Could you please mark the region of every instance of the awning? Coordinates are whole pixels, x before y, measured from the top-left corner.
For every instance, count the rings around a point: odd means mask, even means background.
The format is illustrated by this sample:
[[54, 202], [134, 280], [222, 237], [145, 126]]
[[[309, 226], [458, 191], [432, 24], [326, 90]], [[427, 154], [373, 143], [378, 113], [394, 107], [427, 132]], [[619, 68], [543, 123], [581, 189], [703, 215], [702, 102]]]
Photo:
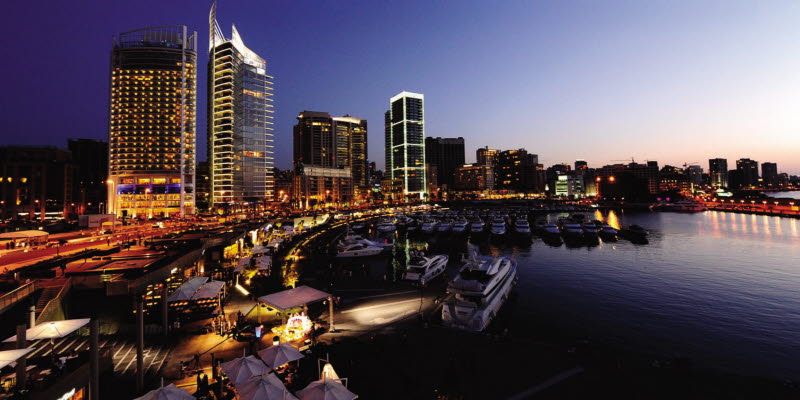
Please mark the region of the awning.
[[182, 284], [173, 294], [168, 297], [168, 302], [182, 301], [190, 299], [200, 287], [208, 281], [208, 277], [196, 277]]
[[270, 250], [260, 245], [252, 248], [251, 252], [254, 254], [261, 254], [266, 253]]
[[264, 256], [256, 258], [256, 264], [257, 268], [261, 270], [270, 269], [272, 264], [272, 258], [267, 256]]
[[24, 349], [20, 349], [4, 351], [0, 351], [0, 369], [16, 361], [20, 358], [24, 356], [34, 350], [36, 348], [26, 348]]
[[251, 258], [249, 257], [245, 257], [240, 259], [234, 269], [235, 272], [241, 272], [245, 267], [249, 265]]
[[[26, 340], [32, 341], [33, 340], [59, 338], [63, 337], [77, 330], [90, 322], [90, 318], [85, 318], [83, 319], [76, 319], [46, 322], [28, 329], [26, 332]], [[3, 341], [6, 342], [12, 342], [16, 341], [16, 335], [15, 335]]]
[[211, 281], [206, 283], [197, 290], [191, 298], [193, 300], [203, 299], [216, 297], [222, 290], [224, 286], [224, 281]]
[[258, 300], [278, 310], [286, 310], [303, 306], [304, 305], [323, 300], [331, 296], [331, 294], [306, 286], [303, 286], [260, 297]]
[[36, 230], [26, 230], [24, 231], [18, 231], [12, 232], [0, 233], [0, 239], [7, 239], [5, 240], [14, 239], [24, 239], [36, 237], [42, 237], [50, 235], [48, 232]]

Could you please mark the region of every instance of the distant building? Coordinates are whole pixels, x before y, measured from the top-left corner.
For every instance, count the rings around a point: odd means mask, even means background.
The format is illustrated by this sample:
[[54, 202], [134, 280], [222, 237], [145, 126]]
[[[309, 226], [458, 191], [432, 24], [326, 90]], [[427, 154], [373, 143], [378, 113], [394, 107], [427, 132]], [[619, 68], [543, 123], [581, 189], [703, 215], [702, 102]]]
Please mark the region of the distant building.
[[659, 171], [659, 190], [662, 192], [677, 192], [687, 196], [691, 194], [692, 184], [689, 175], [685, 174], [684, 171], [679, 168], [668, 165], [666, 165]]
[[497, 189], [508, 190], [519, 192], [540, 192], [545, 182], [539, 182], [540, 175], [537, 173], [538, 157], [536, 154], [530, 154], [524, 149], [502, 151], [499, 155], [496, 170], [496, 177], [495, 185]]
[[209, 17], [208, 110], [207, 134], [213, 207], [230, 203], [239, 204], [272, 200], [274, 193], [273, 121], [272, 86], [273, 77], [267, 74], [267, 62], [245, 45], [237, 30], [233, 25], [230, 39], [226, 39], [216, 19], [216, 2], [213, 2]]
[[697, 165], [690, 165], [685, 169], [684, 173], [689, 177], [689, 181], [694, 185], [702, 185], [704, 182], [704, 177], [703, 179], [704, 172], [701, 166]]
[[597, 195], [605, 199], [620, 199], [624, 198], [631, 201], [636, 200], [645, 201], [649, 201], [651, 197], [660, 192], [659, 171], [658, 165], [656, 161], [648, 161], [647, 164], [643, 164], [635, 163], [607, 165], [595, 170], [597, 174], [595, 181], [597, 185]]
[[70, 152], [50, 146], [0, 146], [0, 213], [3, 219], [17, 220], [21, 218], [43, 221], [47, 219], [66, 218], [68, 214], [76, 212], [73, 205], [72, 193], [74, 172]]
[[183, 216], [195, 213], [196, 91], [196, 66], [197, 54], [196, 32], [189, 34], [185, 26], [164, 26], [141, 29], [120, 34], [114, 41], [111, 53], [109, 152], [109, 182], [108, 211], [123, 217]]
[[336, 163], [337, 167], [349, 169], [353, 180], [353, 184], [355, 188], [363, 188], [367, 187], [369, 179], [367, 168], [367, 121], [347, 115], [332, 118], [332, 129], [335, 134], [336, 148]]
[[568, 174], [563, 174], [558, 176], [555, 182], [555, 196], [560, 197], [578, 198], [585, 197], [585, 191], [583, 177], [575, 173], [570, 173]]
[[438, 186], [447, 187], [452, 188], [455, 180], [454, 174], [456, 169], [465, 164], [465, 150], [463, 137], [453, 138], [425, 137], [425, 156], [427, 164], [436, 166], [439, 175]]
[[108, 142], [103, 140], [89, 139], [68, 139], [68, 148], [71, 154], [75, 175], [73, 181], [72, 203], [76, 204], [70, 211], [78, 215], [89, 214], [98, 214], [106, 210], [100, 207], [107, 201], [108, 158], [109, 152]]
[[425, 173], [426, 174], [427, 192], [431, 194], [438, 191], [439, 187], [439, 170], [437, 165], [430, 164], [426, 164]]
[[494, 180], [495, 176], [494, 167], [490, 165], [476, 165], [465, 165], [456, 169], [454, 175], [454, 185], [455, 189], [465, 191], [489, 191], [495, 189], [495, 184]]
[[576, 160], [574, 164], [574, 169], [577, 173], [581, 174], [582, 173], [588, 169], [588, 165], [587, 161], [583, 160]]
[[385, 141], [386, 179], [400, 179], [403, 183], [404, 195], [412, 195], [422, 199], [427, 188], [425, 167], [426, 165], [424, 143], [425, 132], [424, 125], [424, 95], [404, 91], [390, 99], [390, 108], [385, 114]]
[[762, 181], [765, 186], [771, 186], [779, 184], [779, 176], [777, 166], [777, 164], [772, 162], [765, 162], [761, 164], [761, 171]]
[[758, 185], [759, 174], [758, 173], [758, 162], [747, 158], [743, 158], [736, 161], [736, 169], [738, 174], [737, 178], [739, 179], [737, 188], [743, 188], [752, 187]]
[[487, 145], [486, 147], [477, 149], [476, 154], [477, 164], [480, 165], [496, 166], [498, 161], [500, 150], [494, 149], [489, 149]]
[[[294, 127], [294, 199], [303, 207], [311, 207], [323, 203], [348, 203], [353, 200], [354, 188], [350, 164], [351, 160], [346, 151], [338, 152], [337, 146], [349, 147], [350, 136], [353, 130], [351, 124], [355, 122], [347, 120], [343, 123], [349, 127], [342, 129], [337, 129], [337, 124], [327, 112], [303, 111], [297, 116], [298, 122]], [[343, 140], [339, 140], [339, 134], [349, 136]], [[337, 158], [337, 153], [343, 160]]]
[[197, 164], [196, 188], [197, 192], [196, 196], [197, 202], [197, 207], [198, 211], [208, 211], [211, 207], [211, 183], [210, 166], [208, 161], [201, 161]]
[[709, 159], [709, 177], [711, 186], [718, 187], [729, 187], [729, 181], [727, 159], [719, 158]]

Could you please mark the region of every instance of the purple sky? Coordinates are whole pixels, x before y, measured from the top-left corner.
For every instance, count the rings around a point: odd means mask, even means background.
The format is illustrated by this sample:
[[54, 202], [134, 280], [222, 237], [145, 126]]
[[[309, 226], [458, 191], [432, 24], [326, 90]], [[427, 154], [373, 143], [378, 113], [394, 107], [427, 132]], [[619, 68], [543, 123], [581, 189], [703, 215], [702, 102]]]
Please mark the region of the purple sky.
[[[584, 158], [594, 167], [631, 157], [675, 165], [696, 161], [706, 169], [710, 157], [741, 158], [777, 162], [781, 171], [800, 174], [800, 27], [800, 2], [684, 1], [320, 1], [220, 0], [218, 16], [226, 36], [234, 22], [247, 45], [268, 60], [268, 71], [275, 76], [277, 167], [290, 166], [291, 130], [298, 112], [307, 109], [362, 117], [370, 121], [369, 158], [383, 165], [383, 115], [390, 97], [404, 89], [426, 94], [427, 136], [465, 137], [468, 161], [474, 160], [474, 149], [486, 145], [501, 149], [525, 147], [547, 165]], [[148, 26], [183, 24], [199, 33], [198, 153], [205, 159], [205, 78], [208, 1], [142, 0], [135, 2], [83, 1], [9, 1], [2, 28], [5, 82], [0, 102], [3, 144], [51, 144], [64, 147], [69, 137], [107, 138], [109, 51], [113, 34]]]

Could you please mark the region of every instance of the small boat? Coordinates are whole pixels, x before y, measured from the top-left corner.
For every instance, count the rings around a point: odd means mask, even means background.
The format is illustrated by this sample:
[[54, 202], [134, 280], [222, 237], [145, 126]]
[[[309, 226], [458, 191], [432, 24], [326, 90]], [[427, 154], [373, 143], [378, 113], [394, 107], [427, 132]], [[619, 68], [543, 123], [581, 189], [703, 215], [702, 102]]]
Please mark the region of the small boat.
[[416, 281], [419, 285], [424, 286], [445, 271], [448, 260], [448, 255], [436, 255], [432, 257], [427, 257], [421, 252], [412, 255], [412, 257], [403, 276], [403, 280]]
[[603, 224], [600, 229], [599, 234], [603, 239], [610, 240], [616, 240], [618, 235], [618, 230], [611, 226], [607, 224]]
[[469, 224], [467, 220], [463, 219], [460, 219], [453, 223], [452, 231], [458, 233], [462, 233], [467, 231], [468, 229]]
[[376, 229], [380, 232], [389, 233], [387, 232], [392, 232], [396, 231], [397, 227], [396, 226], [393, 222], [385, 221], [381, 222], [376, 225]]
[[431, 233], [435, 231], [438, 225], [438, 221], [427, 221], [422, 224], [421, 228], [420, 228], [422, 232], [427, 233]]
[[648, 233], [645, 229], [638, 225], [631, 225], [626, 228], [619, 231], [620, 236], [632, 241], [646, 242]]
[[473, 233], [480, 233], [484, 232], [485, 226], [484, 222], [479, 220], [475, 221], [473, 221], [470, 225], [470, 232]]
[[506, 234], [506, 226], [505, 222], [501, 219], [494, 219], [490, 227], [490, 233], [497, 236], [501, 236]]
[[365, 243], [354, 243], [340, 248], [336, 256], [338, 258], [363, 257], [372, 256], [380, 254], [383, 250], [383, 248], [375, 246], [370, 245]]
[[566, 239], [573, 239], [582, 238], [584, 233], [581, 224], [571, 221], [562, 221], [561, 226], [561, 232], [562, 236]]
[[508, 297], [516, 281], [517, 265], [515, 260], [505, 257], [486, 257], [473, 254], [466, 262], [457, 275], [448, 285], [447, 292], [455, 295], [445, 302], [442, 309], [443, 325], [478, 332], [486, 329]]
[[598, 227], [592, 222], [586, 222], [582, 224], [582, 226], [583, 234], [588, 238], [596, 238], [598, 235]]
[[527, 220], [527, 219], [522, 218], [518, 218], [515, 222], [514, 226], [514, 230], [519, 234], [527, 235], [531, 234], [531, 231], [530, 226]]
[[542, 232], [543, 236], [553, 236], [560, 237], [561, 232], [559, 230], [558, 226], [552, 223], [546, 223], [542, 229]]

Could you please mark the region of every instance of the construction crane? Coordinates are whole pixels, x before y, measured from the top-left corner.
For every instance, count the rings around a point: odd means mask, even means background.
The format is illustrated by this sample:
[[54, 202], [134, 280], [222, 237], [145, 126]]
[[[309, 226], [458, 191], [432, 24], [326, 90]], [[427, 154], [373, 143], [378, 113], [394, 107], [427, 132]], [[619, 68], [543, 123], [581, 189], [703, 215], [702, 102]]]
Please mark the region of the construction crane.
[[683, 166], [685, 170], [688, 166], [697, 164], [700, 162], [696, 161], [694, 162], [684, 162]]

